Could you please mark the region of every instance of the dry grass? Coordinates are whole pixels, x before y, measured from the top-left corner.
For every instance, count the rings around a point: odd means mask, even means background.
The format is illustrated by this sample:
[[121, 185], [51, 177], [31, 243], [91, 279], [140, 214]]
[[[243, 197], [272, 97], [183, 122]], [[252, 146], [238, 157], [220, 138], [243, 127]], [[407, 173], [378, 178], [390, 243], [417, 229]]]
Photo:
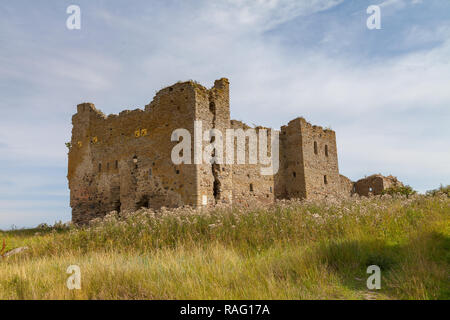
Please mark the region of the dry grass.
[[[368, 298], [389, 299], [449, 299], [450, 241], [450, 199], [445, 196], [426, 196], [416, 195], [409, 198], [388, 196], [337, 201], [309, 202], [287, 201], [272, 206], [248, 209], [217, 209], [210, 211], [195, 210], [187, 208], [158, 212], [143, 210], [120, 217], [115, 213], [83, 229], [58, 227], [46, 230], [19, 230], [0, 233], [0, 240], [5, 238], [9, 249], [26, 245], [31, 248], [27, 252], [0, 261], [0, 299], [364, 299]], [[382, 268], [382, 290], [370, 291], [366, 288], [366, 267], [374, 263]], [[82, 276], [82, 290], [68, 290], [66, 286], [67, 266], [80, 265]]]

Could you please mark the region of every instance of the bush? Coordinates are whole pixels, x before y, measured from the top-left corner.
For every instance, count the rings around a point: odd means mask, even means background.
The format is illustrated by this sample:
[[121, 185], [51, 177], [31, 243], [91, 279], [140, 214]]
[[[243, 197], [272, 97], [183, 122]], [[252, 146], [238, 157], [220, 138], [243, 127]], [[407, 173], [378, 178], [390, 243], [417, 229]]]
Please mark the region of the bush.
[[40, 231], [50, 231], [52, 227], [46, 223], [42, 223], [40, 224], [35, 228], [38, 229]]
[[416, 191], [412, 189], [413, 188], [408, 185], [404, 186], [396, 186], [388, 188], [384, 190], [383, 189], [382, 195], [383, 195], [387, 194], [392, 196], [395, 195], [403, 195], [408, 197], [417, 193]]
[[437, 189], [427, 191], [426, 194], [430, 196], [436, 196], [440, 194], [446, 194], [449, 198], [450, 196], [450, 185], [445, 186], [445, 187], [441, 184], [439, 188]]

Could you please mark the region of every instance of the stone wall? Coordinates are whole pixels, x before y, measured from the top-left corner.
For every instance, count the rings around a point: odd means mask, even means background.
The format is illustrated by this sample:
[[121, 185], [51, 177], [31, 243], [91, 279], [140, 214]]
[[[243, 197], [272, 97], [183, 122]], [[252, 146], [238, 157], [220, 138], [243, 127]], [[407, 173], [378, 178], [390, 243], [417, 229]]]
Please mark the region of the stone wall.
[[306, 198], [322, 198], [328, 195], [339, 195], [341, 192], [341, 186], [339, 173], [335, 132], [329, 129], [324, 129], [319, 126], [310, 125], [304, 118], [299, 119], [301, 129], [302, 141], [303, 161], [305, 178], [306, 194]]
[[282, 126], [280, 140], [281, 150], [281, 164], [282, 170], [276, 186], [276, 190], [277, 198], [302, 198], [319, 199], [331, 195], [337, 196], [348, 193], [348, 188], [343, 184], [339, 173], [335, 132], [318, 126], [314, 126], [309, 123], [303, 118], [298, 118], [289, 122], [287, 126]]
[[[222, 145], [225, 138], [225, 131], [230, 125], [229, 92], [229, 83], [227, 79], [223, 78], [219, 80], [216, 80], [214, 86], [209, 90], [203, 87], [199, 87], [197, 91], [196, 120], [202, 122], [202, 131], [216, 129], [223, 135], [220, 140], [213, 133], [209, 139], [203, 139], [203, 147], [209, 144], [215, 142]], [[213, 205], [218, 202], [225, 203], [232, 203], [232, 166], [224, 164], [214, 164], [203, 162], [199, 167], [199, 175], [198, 196], [197, 205]], [[212, 151], [211, 155], [216, 157], [220, 156]], [[225, 158], [226, 153], [222, 154]]]
[[355, 183], [345, 176], [344, 175], [340, 175], [341, 192], [341, 196], [347, 197], [350, 196], [355, 193], [355, 189], [354, 185]]
[[[259, 161], [254, 165], [249, 163], [249, 142], [250, 138], [246, 136], [245, 153], [246, 164], [238, 164], [237, 158], [238, 140], [234, 138], [234, 158], [232, 188], [233, 186], [233, 203], [250, 206], [255, 201], [266, 203], [270, 203], [274, 202], [274, 175], [261, 175], [261, 169], [269, 165], [259, 163]], [[244, 132], [252, 128], [240, 121], [232, 120], [231, 123], [231, 128], [237, 130], [242, 129]], [[270, 149], [271, 130], [262, 127], [255, 128], [255, 136], [259, 136], [259, 131], [264, 129], [267, 130], [268, 135], [267, 144], [268, 156], [271, 156]], [[257, 155], [259, 150], [257, 149]]]
[[275, 188], [277, 198], [306, 198], [307, 194], [306, 189], [304, 161], [303, 138], [301, 128], [301, 122], [299, 118], [289, 122], [287, 126], [281, 126], [280, 143], [280, 169]]
[[[256, 126], [256, 135], [261, 130], [267, 130], [269, 134], [267, 149], [270, 156], [270, 135], [279, 134], [279, 171], [274, 175], [261, 175], [261, 169], [267, 164], [249, 164], [249, 143], [245, 144], [246, 164], [237, 164], [237, 139], [233, 139], [234, 151], [234, 164], [225, 163], [229, 151], [226, 147], [227, 129], [247, 130], [251, 128], [240, 121], [230, 120], [229, 81], [224, 78], [216, 81], [210, 90], [192, 81], [175, 84], [158, 92], [151, 103], [142, 110], [124, 111], [117, 115], [106, 116], [90, 103], [80, 104], [72, 120], [73, 125], [68, 172], [69, 187], [71, 192], [70, 201], [74, 223], [85, 223], [95, 217], [100, 217], [113, 210], [133, 210], [143, 207], [158, 209], [162, 207], [175, 207], [184, 205], [199, 206], [210, 206], [220, 203], [249, 205], [253, 201], [270, 203], [276, 199], [295, 198], [321, 198], [331, 195], [349, 195], [353, 189], [353, 182], [339, 174], [335, 131], [311, 125], [303, 117], [292, 120], [279, 131]], [[191, 135], [191, 164], [183, 163], [176, 166], [171, 160], [172, 148], [180, 142], [171, 140], [172, 133], [179, 128], [187, 129]], [[196, 162], [196, 157], [203, 157], [203, 150], [206, 145], [216, 142], [223, 145], [223, 164]], [[203, 140], [203, 148], [199, 150], [194, 143], [195, 138]], [[220, 131], [222, 139], [214, 134], [213, 129]], [[205, 129], [212, 136], [203, 136]], [[201, 128], [194, 129], [201, 121]], [[213, 149], [210, 155], [217, 156]]]
[[354, 192], [362, 196], [368, 196], [369, 194], [376, 195], [380, 195], [385, 189], [397, 186], [404, 186], [396, 177], [390, 175], [386, 177], [380, 174], [375, 174], [368, 177], [359, 180], [354, 184], [355, 188], [354, 187]]
[[153, 208], [168, 207], [175, 207], [183, 204], [196, 205], [198, 196], [197, 189], [197, 168], [192, 164], [175, 165], [170, 161], [172, 148], [177, 142], [170, 142], [171, 133], [178, 128], [193, 130], [197, 97], [196, 92], [197, 85], [191, 81], [166, 88], [157, 93], [153, 101], [142, 110], [124, 111], [117, 115], [106, 116], [89, 103], [79, 105], [77, 114], [72, 119], [73, 126], [68, 173], [73, 221], [77, 223], [83, 223], [94, 217], [101, 216], [112, 210], [134, 210], [142, 206]]

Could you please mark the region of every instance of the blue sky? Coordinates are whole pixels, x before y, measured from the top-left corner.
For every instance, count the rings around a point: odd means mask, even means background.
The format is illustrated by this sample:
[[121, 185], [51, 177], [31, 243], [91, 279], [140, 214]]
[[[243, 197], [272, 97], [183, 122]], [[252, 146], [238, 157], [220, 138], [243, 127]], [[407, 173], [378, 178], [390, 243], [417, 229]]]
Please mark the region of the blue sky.
[[[151, 101], [158, 90], [179, 80], [194, 79], [209, 87], [221, 76], [231, 80], [231, 110], [233, 119], [277, 128], [300, 115], [312, 123], [330, 127], [337, 132], [340, 172], [354, 180], [373, 173], [392, 174], [421, 192], [450, 182], [450, 0], [314, 0], [279, 0], [239, 1], [235, 0], [155, 1], [24, 1], [18, 0], [0, 2], [0, 228], [36, 226], [40, 222], [70, 221], [69, 193], [66, 176], [67, 150], [64, 143], [70, 140], [72, 116], [78, 103], [90, 101], [107, 114], [142, 107]], [[367, 7], [374, 4], [381, 7], [382, 30], [367, 30]], [[66, 9], [71, 3], [81, 7], [81, 30], [68, 30]]]

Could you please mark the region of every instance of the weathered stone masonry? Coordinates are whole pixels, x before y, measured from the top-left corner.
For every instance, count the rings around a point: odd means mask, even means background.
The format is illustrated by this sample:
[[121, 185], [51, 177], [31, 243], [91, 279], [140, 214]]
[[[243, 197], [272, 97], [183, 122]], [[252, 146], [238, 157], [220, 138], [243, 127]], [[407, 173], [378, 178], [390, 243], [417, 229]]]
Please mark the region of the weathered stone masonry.
[[[157, 208], [166, 207], [214, 205], [218, 202], [244, 204], [254, 201], [272, 202], [276, 199], [293, 198], [321, 198], [330, 195], [349, 195], [356, 190], [352, 182], [339, 174], [335, 131], [311, 125], [302, 118], [294, 119], [280, 130], [280, 162], [278, 174], [271, 176], [260, 175], [260, 164], [173, 164], [171, 160], [171, 150], [178, 142], [171, 142], [172, 131], [185, 127], [194, 137], [194, 120], [202, 120], [203, 130], [215, 128], [224, 132], [231, 128], [249, 129], [244, 123], [230, 119], [229, 98], [229, 82], [224, 78], [216, 81], [210, 90], [192, 81], [175, 84], [158, 92], [151, 103], [142, 110], [124, 111], [117, 115], [106, 116], [91, 103], [78, 104], [77, 112], [72, 119], [73, 126], [68, 171], [73, 223], [85, 223], [96, 217], [101, 217], [113, 210], [134, 210], [142, 207]], [[195, 153], [192, 144], [191, 154]]]

